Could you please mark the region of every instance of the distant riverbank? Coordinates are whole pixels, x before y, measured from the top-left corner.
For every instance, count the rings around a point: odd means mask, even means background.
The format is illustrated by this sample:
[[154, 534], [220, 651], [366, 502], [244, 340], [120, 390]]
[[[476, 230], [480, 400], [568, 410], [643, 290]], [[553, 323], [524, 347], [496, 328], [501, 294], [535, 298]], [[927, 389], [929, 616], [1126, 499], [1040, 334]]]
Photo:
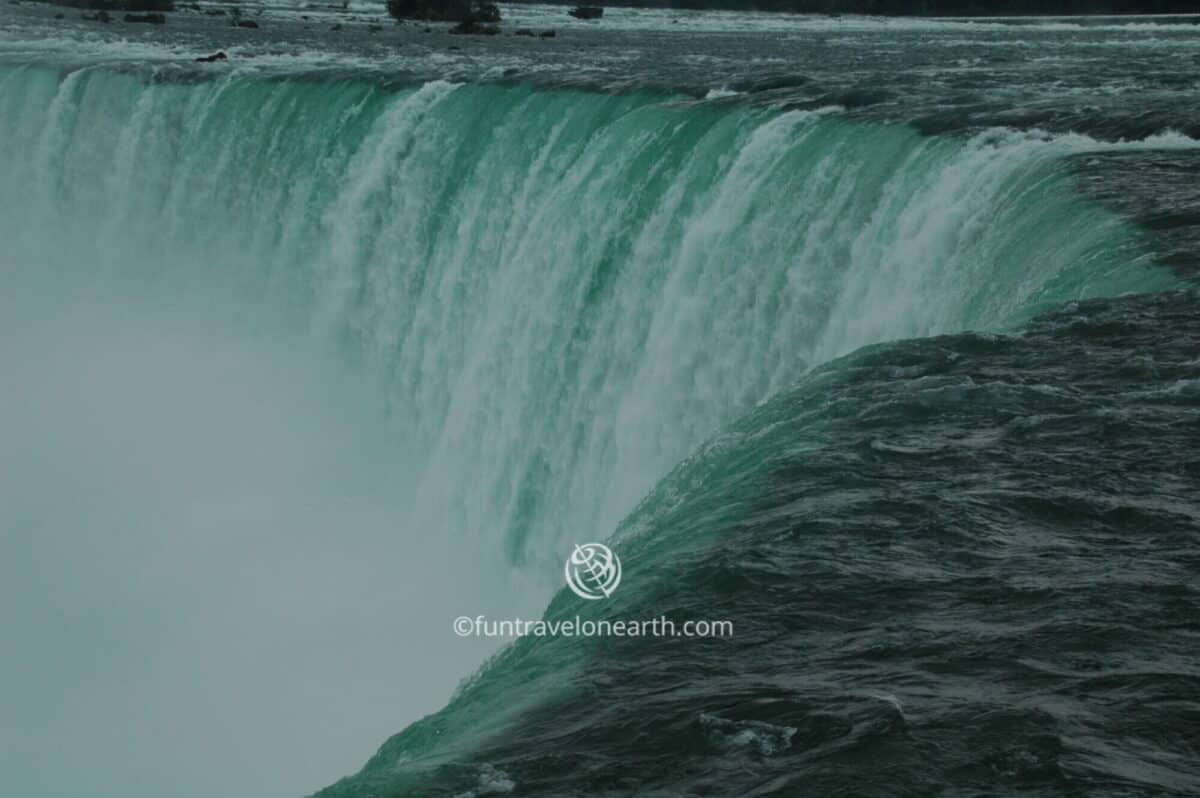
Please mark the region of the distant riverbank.
[[[765, 11], [795, 13], [860, 14], [891, 16], [969, 16], [973, 17], [1008, 16], [1122, 15], [1200, 14], [1200, 0], [659, 0], [622, 0], [604, 5], [625, 7]], [[509, 0], [520, 3], [525, 0]]]

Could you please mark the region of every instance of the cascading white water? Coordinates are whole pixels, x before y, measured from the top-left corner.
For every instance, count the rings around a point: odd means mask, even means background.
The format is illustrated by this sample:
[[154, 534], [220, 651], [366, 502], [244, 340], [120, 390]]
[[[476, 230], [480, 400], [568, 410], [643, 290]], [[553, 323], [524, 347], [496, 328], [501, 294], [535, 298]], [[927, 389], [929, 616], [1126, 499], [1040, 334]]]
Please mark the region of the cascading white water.
[[[2, 523], [5, 630], [20, 636], [2, 676], [29, 684], [19, 729], [5, 728], [0, 765], [19, 794], [67, 794], [96, 781], [131, 794], [218, 794], [231, 773], [254, 795], [298, 793], [356, 768], [364, 752], [417, 713], [434, 709], [488, 649], [451, 636], [456, 614], [535, 615], [560, 577], [561, 558], [572, 542], [605, 538], [656, 480], [709, 435], [819, 363], [876, 340], [1014, 323], [1044, 303], [1156, 284], [1142, 247], [1122, 222], [1077, 198], [1053, 161], [1085, 143], [998, 131], [971, 139], [924, 139], [908, 129], [847, 123], [829, 115], [617, 96], [433, 83], [398, 93], [363, 84], [241, 78], [176, 83], [100, 69], [71, 72], [0, 68], [0, 230], [6, 243], [0, 275], [4, 367]], [[49, 790], [37, 792], [35, 752], [82, 750], [88, 777], [56, 772]], [[129, 738], [105, 737], [107, 728], [139, 729]], [[141, 768], [129, 767], [130, 750], [146, 752]]]

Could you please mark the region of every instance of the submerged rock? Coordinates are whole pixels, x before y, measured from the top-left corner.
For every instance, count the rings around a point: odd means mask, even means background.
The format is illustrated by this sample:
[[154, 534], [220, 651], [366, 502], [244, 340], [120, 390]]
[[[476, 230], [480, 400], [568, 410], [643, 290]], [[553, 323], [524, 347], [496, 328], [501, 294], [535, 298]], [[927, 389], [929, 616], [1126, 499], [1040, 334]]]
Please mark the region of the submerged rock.
[[143, 14], [126, 14], [123, 19], [127, 23], [141, 23], [162, 25], [166, 23], [167, 19], [165, 14], [154, 12]]
[[476, 3], [471, 12], [471, 17], [479, 22], [498, 23], [501, 19], [501, 14], [499, 8], [495, 3], [486, 2]]
[[461, 18], [455, 26], [450, 29], [450, 34], [485, 35], [496, 35], [501, 31], [495, 23], [500, 20], [500, 13], [497, 6], [492, 3], [477, 3], [472, 6], [472, 10]]
[[603, 15], [604, 8], [598, 6], [579, 6], [567, 11], [570, 15], [579, 19], [589, 20], [600, 19]]
[[541, 38], [553, 38], [557, 35], [555, 30], [547, 30], [540, 33], [539, 36]]
[[237, 27], [246, 28], [258, 28], [259, 26], [257, 22], [253, 20], [239, 19], [234, 23]]
[[196, 58], [195, 62], [208, 63], [227, 60], [227, 54], [223, 51], [219, 51], [210, 55]]

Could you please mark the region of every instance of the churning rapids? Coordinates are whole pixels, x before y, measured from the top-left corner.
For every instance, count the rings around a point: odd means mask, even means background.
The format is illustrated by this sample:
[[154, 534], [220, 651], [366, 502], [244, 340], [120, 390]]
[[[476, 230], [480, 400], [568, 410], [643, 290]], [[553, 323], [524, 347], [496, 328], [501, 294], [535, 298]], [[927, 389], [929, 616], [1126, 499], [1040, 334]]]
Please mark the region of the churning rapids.
[[[84, 22], [76, 11], [28, 3], [0, 7], [0, 796], [27, 798], [255, 796], [397, 796], [1200, 795], [1200, 318], [1194, 286], [1200, 255], [1200, 30], [1192, 21], [963, 23], [609, 10], [598, 26], [540, 6], [506, 7], [507, 27], [556, 28], [555, 38], [450, 36], [441, 26], [384, 26], [380, 5], [357, 1], [348, 8], [250, 7], [259, 29], [234, 28], [203, 4], [160, 27]], [[473, 616], [728, 618], [734, 639], [522, 640], [508, 646], [454, 637], [452, 619]], [[626, 565], [620, 592], [599, 607], [562, 590], [562, 560], [575, 542], [611, 539]], [[220, 48], [228, 61], [193, 63]]]

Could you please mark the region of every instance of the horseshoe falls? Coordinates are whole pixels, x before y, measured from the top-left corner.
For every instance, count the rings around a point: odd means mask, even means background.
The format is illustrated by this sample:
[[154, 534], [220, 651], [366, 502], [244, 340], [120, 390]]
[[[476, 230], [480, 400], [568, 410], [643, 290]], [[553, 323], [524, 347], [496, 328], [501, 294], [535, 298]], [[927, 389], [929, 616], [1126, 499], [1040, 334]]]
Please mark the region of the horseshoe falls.
[[[1057, 352], [1048, 313], [1113, 314], [1112, 298], [1176, 290], [1187, 280], [1163, 262], [1154, 237], [1087, 182], [1142, 152], [1189, 154], [1195, 143], [1178, 125], [1109, 137], [1097, 128], [983, 124], [931, 135], [914, 121], [854, 110], [843, 96], [792, 103], [639, 84], [625, 90], [450, 76], [396, 81], [363, 71], [196, 70], [168, 56], [0, 59], [0, 596], [0, 684], [0, 793], [17, 796], [304, 795], [358, 770], [385, 739], [420, 720], [330, 795], [635, 794], [613, 781], [540, 783], [515, 751], [539, 702], [579, 688], [567, 676], [601, 669], [593, 646], [455, 638], [449, 625], [456, 616], [537, 617], [563, 609], [562, 561], [578, 542], [630, 539], [619, 604], [650, 618], [669, 589], [651, 576], [660, 567], [716, 608], [713, 594], [758, 571], [704, 570], [683, 552], [719, 552], [722, 531], [766, 523], [749, 496], [779, 457], [811, 446], [856, 453], [860, 436], [897, 443], [927, 415], [889, 417], [890, 432], [862, 433], [911, 398], [927, 358], [953, 357], [975, 391], [1003, 380], [991, 357], [1046, 370], [1029, 384], [1050, 384], [1087, 360]], [[687, 713], [701, 752], [726, 757], [767, 761], [798, 721], [730, 715], [719, 706]], [[894, 488], [860, 518], [936, 489], [881, 442], [870, 457], [897, 456]], [[837, 515], [833, 500], [864, 489], [851, 476], [814, 499], [813, 530]], [[705, 780], [654, 787], [678, 796], [707, 782], [713, 795], [749, 795], [752, 784]], [[633, 685], [659, 676], [630, 670], [593, 683]], [[636, 720], [595, 718], [606, 741]], [[852, 380], [894, 355], [883, 383]], [[521, 756], [566, 743], [533, 735]], [[769, 610], [782, 621], [796, 597]]]

